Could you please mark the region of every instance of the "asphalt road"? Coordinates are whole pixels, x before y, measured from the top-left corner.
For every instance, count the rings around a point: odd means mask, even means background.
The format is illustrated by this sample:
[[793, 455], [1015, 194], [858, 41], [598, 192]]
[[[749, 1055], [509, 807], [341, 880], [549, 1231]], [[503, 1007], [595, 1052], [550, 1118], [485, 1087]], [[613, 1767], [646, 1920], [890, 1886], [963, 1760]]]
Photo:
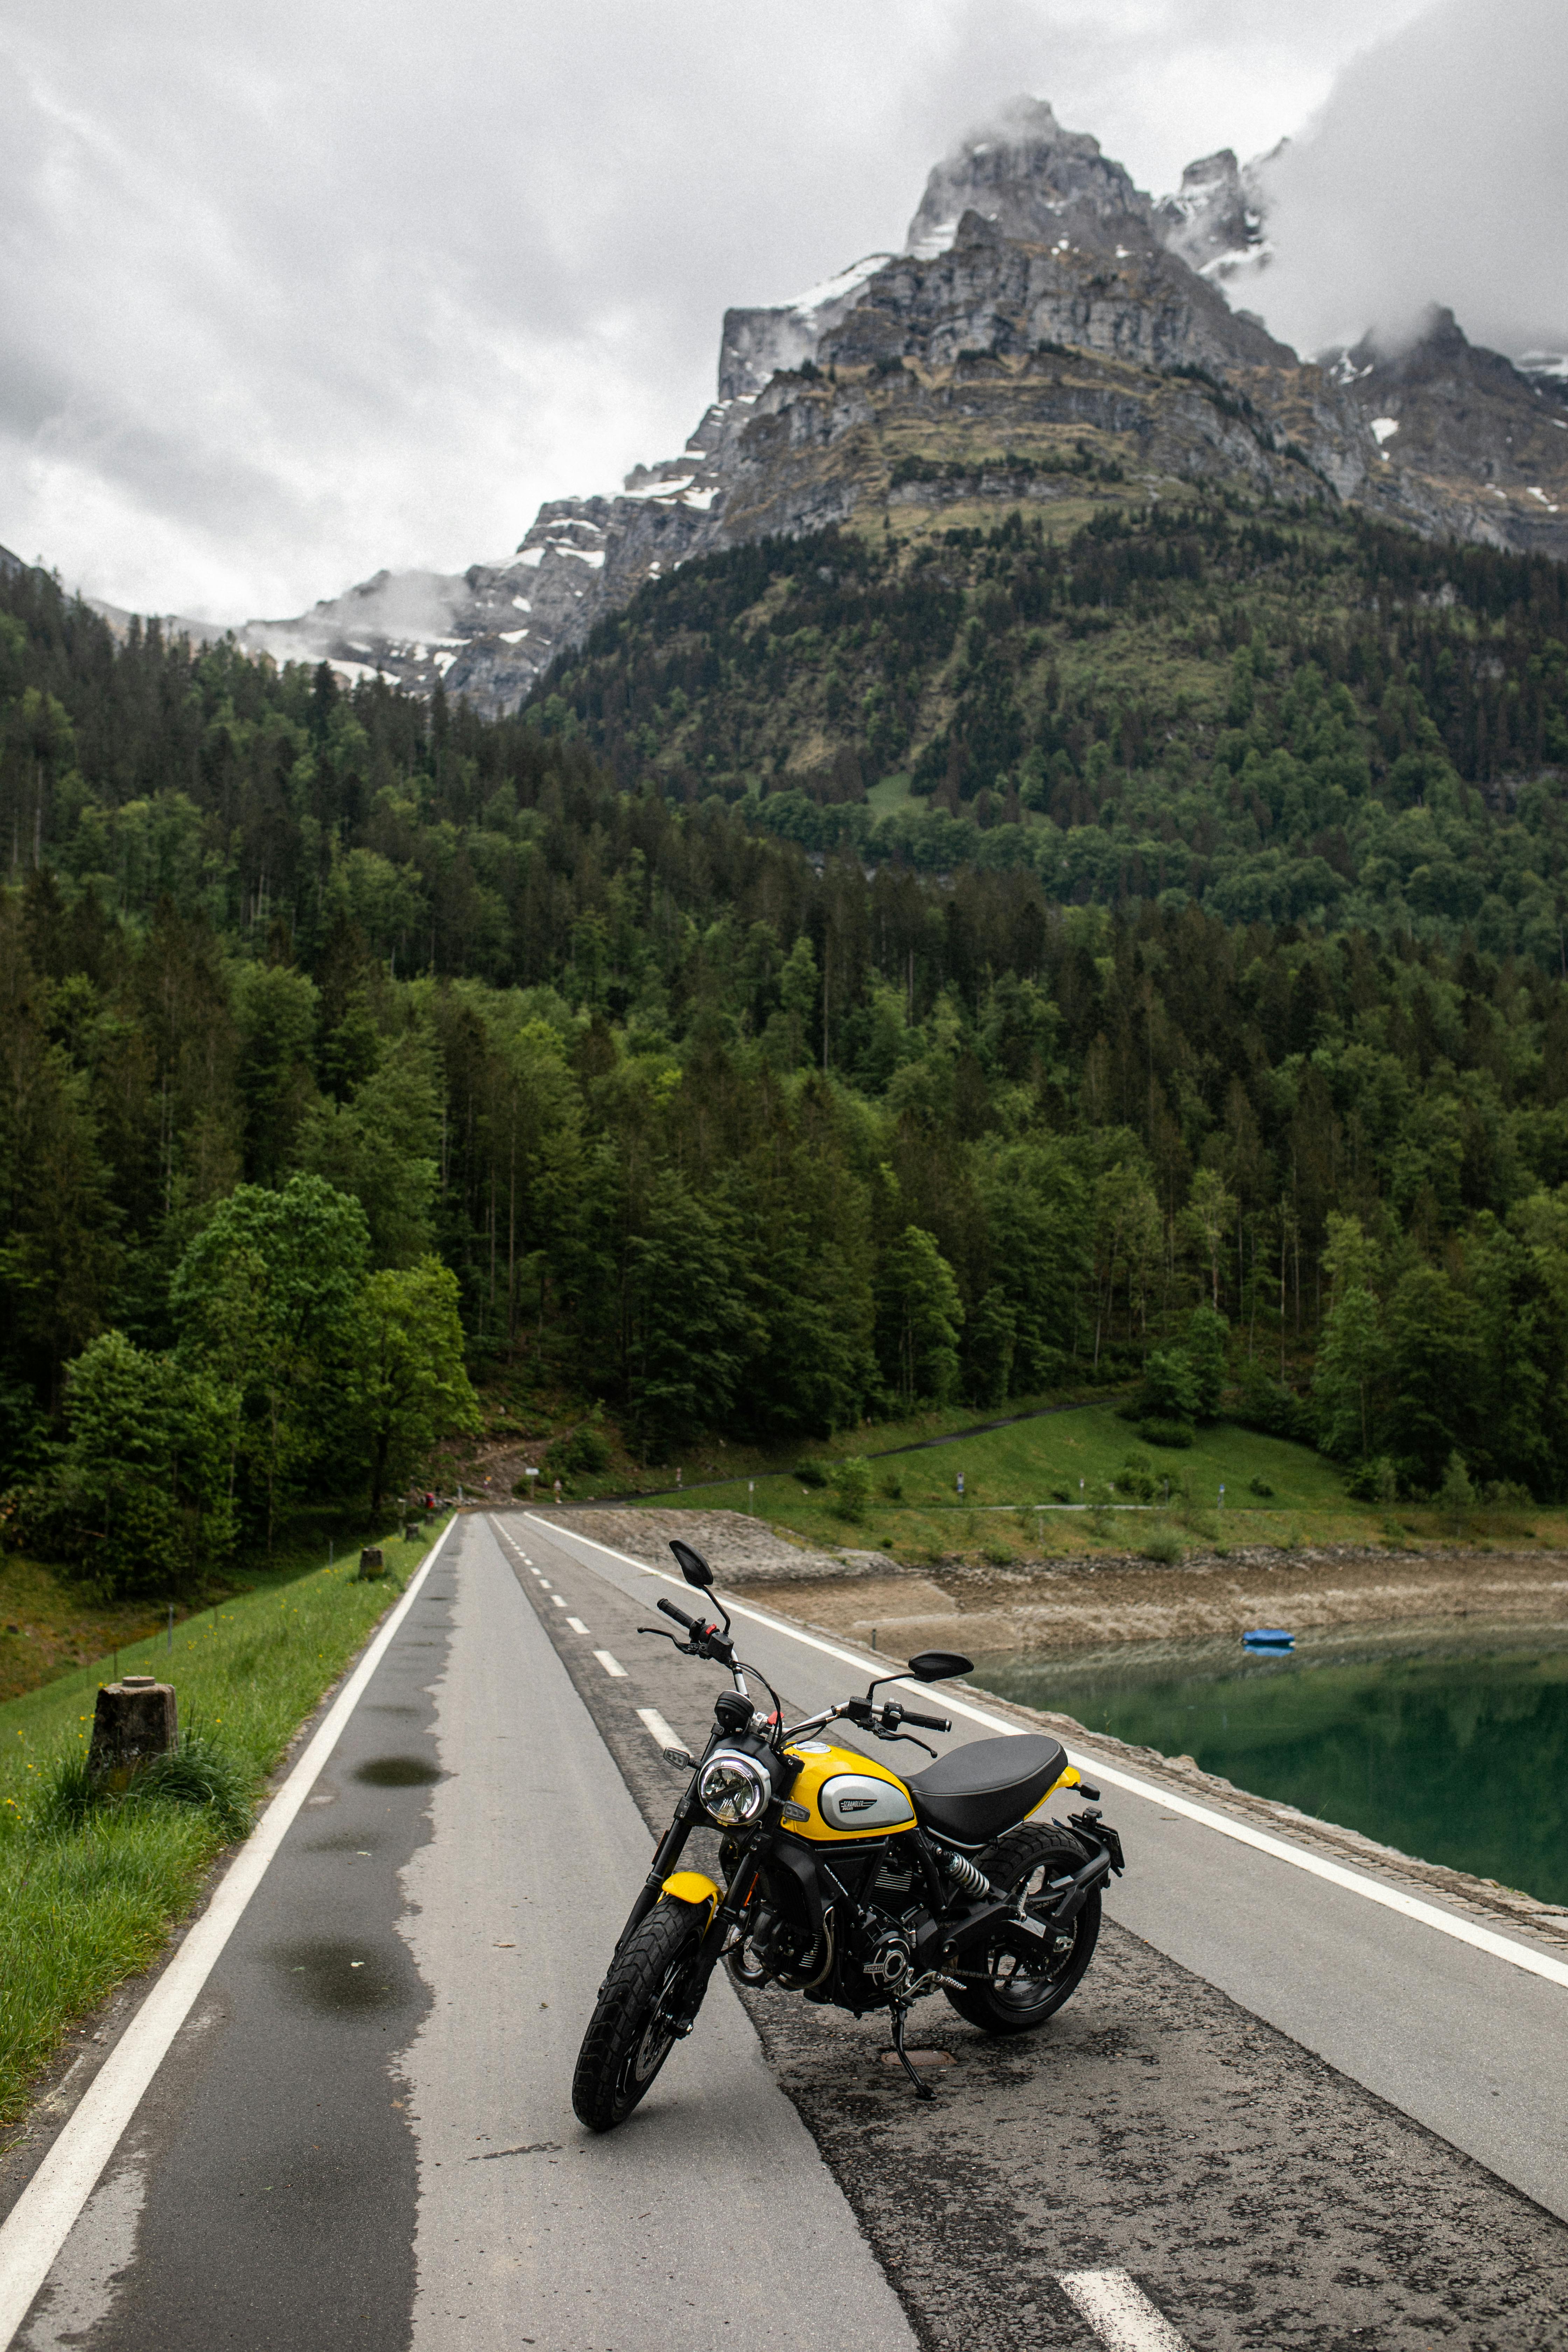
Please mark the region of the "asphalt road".
[[[883, 2030], [769, 1992], [742, 2006], [723, 1980], [629, 2126], [594, 2140], [570, 2116], [570, 2064], [610, 1946], [678, 1787], [639, 1709], [696, 1741], [724, 1677], [637, 1633], [662, 1586], [642, 1570], [521, 1515], [465, 1522], [442, 1550], [15, 2338], [25, 2347], [170, 2352], [466, 2352], [531, 2344], [556, 2352], [704, 2352], [721, 2345], [970, 2347], [1568, 2347], [1568, 1993], [1138, 1800], [1106, 1803], [1130, 1851], [1093, 1969], [1045, 2033], [998, 2045], [965, 2026], [939, 1997], [916, 2014], [939, 2096], [921, 2106], [882, 2061]], [[746, 1622], [744, 1648], [802, 1715], [854, 1685], [849, 1670], [782, 1624]]]

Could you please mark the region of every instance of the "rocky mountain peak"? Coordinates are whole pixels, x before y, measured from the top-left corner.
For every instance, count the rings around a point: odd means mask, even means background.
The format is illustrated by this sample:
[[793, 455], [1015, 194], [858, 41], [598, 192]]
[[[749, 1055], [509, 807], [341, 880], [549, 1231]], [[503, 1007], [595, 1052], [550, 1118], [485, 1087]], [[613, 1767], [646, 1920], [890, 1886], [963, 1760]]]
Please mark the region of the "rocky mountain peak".
[[971, 212], [994, 224], [1003, 238], [1048, 245], [1069, 234], [1081, 242], [1110, 245], [1140, 230], [1146, 236], [1150, 205], [1121, 165], [1102, 154], [1097, 139], [1061, 127], [1049, 102], [1021, 95], [1003, 109], [991, 125], [973, 133], [932, 169], [908, 232], [906, 249], [918, 259], [931, 259], [950, 249], [964, 215]]
[[1568, 555], [1568, 362], [1542, 352], [1529, 382], [1503, 358], [1470, 345], [1447, 310], [1396, 350], [1363, 346], [1305, 365], [1221, 289], [1268, 258], [1266, 158], [1242, 167], [1227, 148], [1187, 166], [1179, 193], [1152, 204], [1090, 135], [1063, 129], [1048, 103], [1025, 97], [958, 146], [931, 171], [904, 253], [869, 255], [789, 302], [726, 313], [716, 399], [679, 456], [633, 471], [617, 495], [548, 501], [511, 557], [449, 576], [382, 574], [293, 622], [248, 624], [241, 642], [285, 659], [326, 658], [350, 677], [378, 671], [426, 693], [441, 682], [489, 712], [516, 709], [558, 659], [645, 584], [710, 551], [847, 523], [910, 535], [1026, 504], [1054, 530], [1074, 528], [1100, 509], [1164, 498], [1189, 483], [1223, 482], [1295, 504], [1338, 498], [1425, 532]]
[[1269, 256], [1266, 234], [1267, 203], [1264, 178], [1268, 167], [1281, 151], [1284, 142], [1268, 155], [1240, 167], [1234, 150], [1226, 148], [1185, 166], [1179, 192], [1158, 199], [1152, 208], [1152, 227], [1161, 243], [1200, 275], [1225, 281], [1246, 268], [1260, 267]]

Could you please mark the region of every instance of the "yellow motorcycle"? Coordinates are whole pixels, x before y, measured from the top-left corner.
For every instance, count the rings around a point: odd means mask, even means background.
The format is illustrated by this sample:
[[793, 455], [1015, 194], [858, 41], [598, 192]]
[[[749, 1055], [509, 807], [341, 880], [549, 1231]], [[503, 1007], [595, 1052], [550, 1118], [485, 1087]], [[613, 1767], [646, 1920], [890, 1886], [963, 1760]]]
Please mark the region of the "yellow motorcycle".
[[[820, 1714], [785, 1728], [779, 1699], [759, 1670], [738, 1660], [728, 1612], [710, 1624], [661, 1598], [658, 1609], [683, 1630], [638, 1629], [729, 1669], [732, 1685], [715, 1699], [713, 1729], [700, 1759], [672, 1748], [666, 1758], [690, 1777], [617, 1944], [580, 2050], [572, 2091], [575, 2114], [591, 2130], [610, 2130], [632, 2114], [679, 2040], [690, 2032], [714, 1969], [721, 1959], [742, 1987], [775, 1986], [854, 2012], [890, 2011], [892, 2046], [921, 2098], [933, 2095], [907, 2057], [904, 2029], [911, 2003], [939, 1990], [967, 2021], [996, 2035], [1030, 2032], [1059, 2010], [1083, 1978], [1099, 1937], [1101, 1883], [1125, 1867], [1121, 1842], [1057, 1741], [1037, 1734], [979, 1740], [938, 1758], [914, 1730], [950, 1731], [951, 1722], [873, 1696], [881, 1685], [911, 1677], [926, 1685], [971, 1672], [967, 1658], [931, 1651]], [[909, 1775], [821, 1736], [838, 1718], [884, 1742], [911, 1740], [935, 1760]], [[724, 1884], [679, 1864], [693, 1832], [717, 1830]], [[703, 1557], [679, 1538], [670, 1547], [688, 1583], [704, 1591], [714, 1580]], [[1089, 1804], [1063, 1823], [1034, 1818], [1052, 1794], [1077, 1788]], [[752, 1698], [748, 1675], [765, 1691], [772, 1711]]]

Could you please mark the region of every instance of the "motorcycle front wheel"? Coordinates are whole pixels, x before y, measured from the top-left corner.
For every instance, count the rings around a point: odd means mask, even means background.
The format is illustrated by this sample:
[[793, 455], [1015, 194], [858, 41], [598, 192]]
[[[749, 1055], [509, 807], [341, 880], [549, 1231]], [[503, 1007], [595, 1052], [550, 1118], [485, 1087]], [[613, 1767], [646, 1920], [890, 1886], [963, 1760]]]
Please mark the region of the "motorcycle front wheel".
[[593, 2131], [605, 2132], [626, 2121], [652, 2084], [675, 2043], [675, 2022], [705, 1924], [703, 1909], [666, 1899], [658, 1904], [617, 1953], [603, 1986], [578, 2056], [573, 2084], [573, 2107], [579, 2120]]
[[[1040, 2025], [1065, 2003], [1086, 1972], [1098, 1939], [1101, 1910], [1100, 1891], [1095, 1887], [1060, 1937], [1057, 1948], [1027, 1962], [1000, 1948], [985, 1955], [973, 1969], [976, 1982], [960, 1990], [949, 1987], [945, 1995], [953, 2008], [971, 2023], [998, 2036], [1020, 2033]], [[1077, 1872], [1089, 1858], [1089, 1849], [1069, 1832], [1053, 1824], [1019, 1827], [977, 1857], [994, 1884], [1015, 1896], [1026, 1887], [1025, 1908], [1031, 1916], [1042, 1916], [1048, 1906], [1043, 1891], [1049, 1879]]]

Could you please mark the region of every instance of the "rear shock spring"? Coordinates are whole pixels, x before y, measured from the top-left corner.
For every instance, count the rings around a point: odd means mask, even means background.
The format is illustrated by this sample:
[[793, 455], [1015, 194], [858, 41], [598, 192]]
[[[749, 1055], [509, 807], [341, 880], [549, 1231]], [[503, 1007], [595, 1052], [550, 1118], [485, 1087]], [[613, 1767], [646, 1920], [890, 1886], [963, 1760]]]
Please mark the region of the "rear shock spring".
[[984, 1872], [970, 1858], [946, 1848], [941, 1850], [941, 1860], [945, 1872], [963, 1891], [975, 1895], [989, 1895], [993, 1891], [991, 1883]]

